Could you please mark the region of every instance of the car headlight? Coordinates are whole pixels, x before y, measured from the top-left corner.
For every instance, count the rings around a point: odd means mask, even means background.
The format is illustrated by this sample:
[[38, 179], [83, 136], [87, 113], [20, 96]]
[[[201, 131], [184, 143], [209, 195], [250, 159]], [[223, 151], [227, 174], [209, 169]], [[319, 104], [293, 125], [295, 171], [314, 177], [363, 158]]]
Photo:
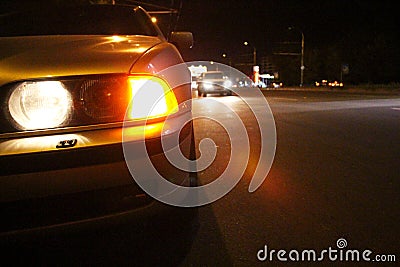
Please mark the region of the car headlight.
[[213, 86], [213, 84], [209, 82], [205, 82], [204, 84], [204, 88], [207, 89], [211, 89]]
[[229, 88], [232, 86], [232, 82], [229, 80], [224, 81], [224, 85], [223, 83], [224, 87]]
[[[0, 124], [0, 133], [18, 130], [33, 130], [59, 128], [123, 122], [125, 120], [144, 120], [165, 117], [179, 110], [178, 102], [173, 90], [165, 80], [157, 76], [142, 74], [137, 75], [98, 75], [70, 78], [63, 78], [59, 80], [41, 81], [28, 81], [15, 85], [8, 94], [8, 113], [7, 118], [12, 128], [7, 128], [7, 125]], [[0, 123], [4, 121], [0, 115]]]
[[57, 81], [41, 81], [37, 82], [22, 82], [11, 94], [8, 103], [9, 112], [14, 121], [17, 123], [17, 127], [23, 130], [29, 130], [58, 127], [65, 124], [70, 118], [72, 110], [72, 100], [70, 94], [61, 82]]

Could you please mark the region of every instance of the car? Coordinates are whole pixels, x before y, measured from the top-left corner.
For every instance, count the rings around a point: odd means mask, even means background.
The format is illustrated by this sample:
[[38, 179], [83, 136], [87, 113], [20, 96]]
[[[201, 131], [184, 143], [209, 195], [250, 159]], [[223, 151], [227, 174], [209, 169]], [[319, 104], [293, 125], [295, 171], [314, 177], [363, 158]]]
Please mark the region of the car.
[[325, 79], [320, 82], [316, 81], [315, 84], [316, 87], [342, 87], [344, 86], [343, 82], [339, 82], [336, 80], [335, 80], [331, 82], [327, 82], [329, 81]]
[[283, 83], [278, 81], [275, 81], [271, 83], [270, 87], [275, 88], [275, 89], [283, 87]]
[[232, 83], [229, 79], [225, 77], [223, 72], [221, 71], [206, 71], [208, 72], [203, 72], [200, 76], [197, 81], [197, 85], [198, 95], [201, 96], [207, 96], [207, 94], [233, 95], [232, 94], [231, 87], [232, 87]]
[[336, 80], [327, 84], [329, 85], [327, 86], [332, 87], [342, 87], [345, 85], [341, 82], [339, 82]]
[[[189, 174], [171, 166], [165, 156], [160, 141], [162, 136], [170, 140], [179, 136], [179, 145], [183, 154], [189, 158], [194, 144], [191, 116], [191, 97], [190, 74], [178, 49], [191, 46], [194, 40], [190, 32], [172, 32], [168, 41], [153, 21], [148, 12], [140, 6], [109, 4], [95, 4], [83, 1], [46, 1], [45, 5], [25, 1], [23, 5], [16, 1], [10, 5], [2, 5], [0, 20], [0, 94], [2, 109], [0, 116], [0, 204], [2, 212], [0, 235], [5, 235], [50, 228], [77, 225], [91, 221], [98, 223], [116, 216], [129, 215], [136, 218], [163, 211], [170, 207], [155, 200], [136, 183], [128, 168], [122, 140], [124, 132], [129, 134], [129, 143], [145, 142], [148, 155], [139, 155], [144, 158], [149, 157], [157, 170], [169, 181], [185, 186], [193, 186], [193, 179], [189, 179]], [[154, 104], [154, 95], [160, 96], [161, 104], [148, 113], [141, 109]], [[169, 75], [167, 70], [176, 66], [178, 70]], [[176, 79], [188, 81], [176, 85]], [[137, 160], [136, 168], [140, 168], [140, 156]]]

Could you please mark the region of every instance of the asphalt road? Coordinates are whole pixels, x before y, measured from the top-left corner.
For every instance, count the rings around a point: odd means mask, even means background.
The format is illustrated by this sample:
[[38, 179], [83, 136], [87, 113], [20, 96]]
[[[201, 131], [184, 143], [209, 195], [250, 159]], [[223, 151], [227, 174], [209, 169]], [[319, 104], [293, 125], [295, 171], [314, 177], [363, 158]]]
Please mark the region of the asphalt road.
[[[201, 207], [199, 211], [199, 227], [189, 252], [181, 266], [257, 266], [285, 265], [274, 254], [272, 262], [268, 257], [265, 262], [258, 261], [257, 254], [266, 244], [269, 250], [296, 250], [313, 249], [319, 252], [330, 247], [338, 249], [337, 242], [341, 237], [347, 241], [347, 249], [372, 250], [371, 261], [377, 255], [395, 255], [398, 263], [400, 259], [399, 247], [400, 233], [400, 100], [399, 96], [377, 95], [366, 95], [324, 92], [265, 91], [264, 94], [273, 112], [277, 131], [277, 149], [273, 165], [267, 178], [259, 189], [251, 194], [247, 190], [255, 165], [250, 163], [242, 180], [228, 195], [210, 205]], [[231, 106], [241, 117], [247, 127], [251, 142], [251, 155], [250, 162], [254, 162], [260, 145], [258, 129], [248, 107], [233, 97], [213, 97]], [[207, 136], [213, 138], [221, 155], [230, 154], [225, 135], [220, 134], [217, 128], [200, 121], [196, 128], [196, 141]], [[199, 173], [199, 180], [207, 182], [221, 174], [218, 167]], [[195, 112], [210, 112], [209, 97], [195, 100]], [[339, 260], [332, 262], [326, 254], [321, 266], [340, 264]], [[226, 156], [222, 156], [216, 166], [225, 166]], [[365, 263], [361, 259], [361, 263], [374, 267], [377, 263]], [[228, 120], [229, 114], [218, 114]], [[308, 267], [311, 262], [305, 261], [301, 264]], [[347, 266], [355, 262], [344, 262]], [[387, 261], [383, 266], [391, 266]]]
[[[221, 109], [216, 103], [223, 103], [237, 114], [246, 127], [250, 143], [250, 159], [243, 163], [245, 170], [244, 175], [234, 189], [217, 201], [199, 208], [197, 217], [191, 225], [184, 218], [161, 215], [143, 229], [128, 223], [117, 230], [110, 228], [99, 229], [79, 235], [57, 235], [52, 233], [33, 237], [31, 241], [7, 249], [3, 259], [11, 260], [11, 265], [28, 264], [39, 265], [163, 266], [287, 266], [271, 250], [285, 250], [286, 254], [281, 256], [289, 261], [296, 258], [295, 249], [301, 258], [303, 250], [315, 250], [319, 259], [323, 250], [340, 250], [337, 242], [340, 238], [343, 256], [348, 249], [363, 251], [368, 249], [372, 252], [366, 256], [372, 260], [378, 255], [389, 257], [393, 254], [400, 262], [400, 181], [400, 123], [400, 96], [367, 95], [325, 92], [281, 91], [264, 91], [263, 93], [271, 107], [276, 125], [277, 137], [276, 152], [271, 170], [260, 188], [251, 194], [247, 191], [259, 158], [261, 141], [258, 125], [248, 106], [236, 96], [198, 98], [194, 99], [194, 115], [215, 114], [218, 121], [230, 123], [234, 115]], [[198, 118], [195, 122], [195, 136], [197, 145], [204, 137], [214, 140], [217, 151], [216, 159], [209, 168], [198, 173], [199, 182], [204, 185], [217, 179], [224, 171], [230, 160], [231, 143], [225, 130], [216, 121]], [[318, 266], [350, 266], [355, 262], [331, 261], [327, 251]], [[379, 264], [372, 262], [367, 263], [361, 260], [357, 265], [376, 266], [395, 266], [396, 262]], [[256, 255], [263, 258], [265, 245], [269, 256], [261, 262]], [[310, 266], [310, 261], [299, 261], [295, 265]], [[342, 245], [345, 239], [347, 246]]]

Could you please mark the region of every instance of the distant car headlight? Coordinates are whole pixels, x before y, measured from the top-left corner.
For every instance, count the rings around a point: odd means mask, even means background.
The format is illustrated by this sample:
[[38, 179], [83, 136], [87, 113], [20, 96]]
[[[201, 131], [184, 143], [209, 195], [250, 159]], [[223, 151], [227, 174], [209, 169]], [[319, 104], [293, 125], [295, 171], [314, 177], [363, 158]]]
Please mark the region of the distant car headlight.
[[223, 83], [224, 87], [230, 88], [232, 86], [232, 82], [229, 80], [224, 81], [224, 85]]
[[205, 89], [209, 89], [213, 88], [213, 84], [208, 82], [206, 82], [205, 81], [204, 86]]
[[17, 128], [24, 130], [32, 130], [58, 127], [66, 123], [70, 118], [72, 110], [72, 99], [70, 94], [61, 82], [57, 81], [40, 81], [38, 82], [24, 82], [17, 86], [11, 94], [8, 103], [9, 111], [13, 119], [17, 124]]

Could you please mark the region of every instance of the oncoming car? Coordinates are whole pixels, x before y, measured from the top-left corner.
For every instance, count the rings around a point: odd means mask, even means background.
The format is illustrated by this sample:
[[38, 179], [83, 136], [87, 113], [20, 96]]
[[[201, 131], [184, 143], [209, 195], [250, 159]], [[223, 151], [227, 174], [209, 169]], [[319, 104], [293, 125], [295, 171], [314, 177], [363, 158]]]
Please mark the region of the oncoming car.
[[231, 87], [232, 87], [232, 83], [229, 79], [225, 78], [223, 72], [219, 71], [208, 71], [202, 73], [197, 82], [197, 88], [199, 97], [200, 96], [207, 96], [207, 94], [233, 95], [232, 94]]
[[[0, 205], [2, 209], [1, 234], [7, 234], [22, 230], [77, 223], [90, 219], [100, 219], [130, 211], [139, 213], [156, 207], [155, 200], [145, 193], [134, 181], [126, 165], [122, 144], [123, 129], [127, 130], [130, 135], [129, 142], [137, 142], [145, 140], [148, 154], [157, 169], [167, 179], [177, 184], [187, 186], [192, 185], [188, 174], [168, 164], [160, 143], [160, 137], [174, 138], [178, 135], [182, 153], [189, 158], [193, 143], [192, 125], [188, 122], [191, 117], [191, 101], [190, 74], [177, 47], [190, 46], [193, 40], [190, 32], [173, 32], [168, 41], [146, 11], [141, 6], [129, 6], [101, 4], [61, 4], [58, 0], [53, 4], [49, 1], [44, 5], [29, 6], [14, 10], [1, 10], [0, 26], [0, 94], [2, 109], [0, 116]], [[143, 114], [140, 108], [148, 102], [154, 94], [160, 95], [160, 105], [150, 114]], [[134, 96], [142, 85], [147, 92], [143, 93], [131, 103]], [[175, 66], [182, 66], [170, 76], [166, 70]], [[175, 79], [188, 81], [186, 83], [176, 83]], [[144, 137], [138, 133], [145, 131]]]
[[323, 80], [320, 82], [316, 81], [315, 84], [316, 87], [342, 87], [345, 85], [341, 82], [336, 81], [336, 80], [332, 82], [328, 82], [328, 80]]

